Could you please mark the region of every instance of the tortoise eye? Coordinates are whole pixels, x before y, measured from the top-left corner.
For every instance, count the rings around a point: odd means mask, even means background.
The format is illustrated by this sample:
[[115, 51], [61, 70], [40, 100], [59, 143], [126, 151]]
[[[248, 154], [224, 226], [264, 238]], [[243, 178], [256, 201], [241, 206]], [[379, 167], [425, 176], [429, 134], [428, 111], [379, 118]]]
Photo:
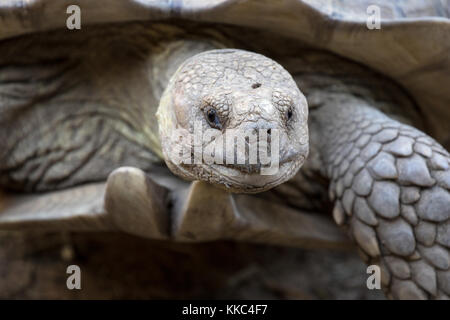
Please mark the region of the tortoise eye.
[[220, 119], [220, 118], [214, 108], [208, 108], [205, 113], [206, 119], [211, 127], [214, 128], [218, 129], [222, 129], [222, 125]]
[[293, 114], [292, 108], [289, 108], [286, 112], [286, 118], [288, 122], [291, 118], [292, 118]]

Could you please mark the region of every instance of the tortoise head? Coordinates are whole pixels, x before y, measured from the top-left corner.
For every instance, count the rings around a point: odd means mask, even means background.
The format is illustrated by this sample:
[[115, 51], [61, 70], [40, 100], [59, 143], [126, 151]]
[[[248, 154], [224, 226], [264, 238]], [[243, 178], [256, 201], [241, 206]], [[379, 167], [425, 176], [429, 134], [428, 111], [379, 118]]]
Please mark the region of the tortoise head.
[[282, 183], [291, 178], [303, 164], [308, 153], [308, 130], [307, 123], [308, 109], [306, 100], [291, 76], [282, 66], [270, 59], [259, 54], [233, 49], [221, 49], [203, 52], [188, 59], [179, 67], [172, 77], [161, 99], [157, 114], [163, 155], [168, 166], [174, 173], [186, 179], [206, 181], [230, 191], [251, 193], [264, 191]]

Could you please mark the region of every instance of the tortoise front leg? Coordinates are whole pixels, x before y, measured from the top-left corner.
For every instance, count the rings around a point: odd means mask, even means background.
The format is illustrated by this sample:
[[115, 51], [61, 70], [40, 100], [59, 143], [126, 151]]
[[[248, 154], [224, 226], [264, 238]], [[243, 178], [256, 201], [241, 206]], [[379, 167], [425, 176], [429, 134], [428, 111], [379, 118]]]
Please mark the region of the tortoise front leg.
[[318, 148], [323, 165], [324, 174], [330, 179], [329, 196], [334, 203], [333, 216], [337, 224], [345, 226], [358, 245], [362, 255], [367, 263], [380, 265], [382, 273], [382, 285], [389, 298], [405, 299], [448, 298], [450, 294], [450, 185], [449, 153], [433, 139], [424, 133], [408, 125], [400, 123], [371, 107], [365, 101], [355, 98], [341, 95], [311, 112], [311, 131], [316, 131]]

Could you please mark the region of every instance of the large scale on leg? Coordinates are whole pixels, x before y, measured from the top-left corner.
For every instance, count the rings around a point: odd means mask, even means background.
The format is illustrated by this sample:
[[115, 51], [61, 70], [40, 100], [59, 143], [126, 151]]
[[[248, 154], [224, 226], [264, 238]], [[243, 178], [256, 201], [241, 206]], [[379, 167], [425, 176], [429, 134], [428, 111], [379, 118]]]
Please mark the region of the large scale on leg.
[[448, 298], [450, 290], [450, 157], [447, 151], [433, 139], [413, 127], [395, 121], [356, 98], [342, 98], [337, 95], [335, 100], [340, 102], [336, 105], [329, 104], [321, 107], [311, 115], [320, 124], [320, 151], [324, 172], [331, 180], [329, 191], [331, 200], [335, 201], [333, 216], [337, 224], [347, 226], [351, 235], [361, 249], [361, 253], [367, 263], [380, 265], [382, 269], [382, 282], [389, 296], [401, 299], [408, 299], [432, 297], [437, 298]]

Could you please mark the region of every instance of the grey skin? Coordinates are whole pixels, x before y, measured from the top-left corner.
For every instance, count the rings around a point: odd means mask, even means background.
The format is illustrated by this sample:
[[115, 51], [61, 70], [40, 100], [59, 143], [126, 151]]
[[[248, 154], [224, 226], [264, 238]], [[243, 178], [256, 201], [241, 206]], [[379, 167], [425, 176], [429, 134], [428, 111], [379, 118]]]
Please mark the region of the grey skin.
[[[265, 191], [292, 178], [304, 162], [308, 153], [308, 130], [307, 123], [308, 109], [306, 99], [299, 90], [295, 82], [286, 70], [276, 62], [261, 55], [241, 50], [224, 49], [207, 51], [194, 56], [182, 64], [172, 77], [161, 99], [157, 114], [161, 144], [165, 161], [171, 171], [185, 179], [206, 181], [231, 192], [245, 193], [253, 193]], [[170, 155], [174, 149], [180, 150], [184, 147], [191, 149], [192, 142], [175, 137], [175, 129], [183, 129], [195, 136], [195, 123], [199, 124], [202, 132], [212, 128], [217, 132], [216, 141], [221, 138], [225, 142], [219, 164], [215, 161], [209, 164], [203, 158], [201, 164], [193, 164], [175, 163]], [[255, 140], [246, 142], [248, 148], [258, 149], [257, 137], [270, 142], [268, 137], [275, 138], [275, 132], [278, 132], [279, 149], [275, 150], [280, 155], [274, 173], [264, 174], [261, 170], [261, 158], [257, 156], [257, 163], [249, 163], [249, 152], [238, 148], [235, 152], [236, 158], [241, 157], [246, 163], [238, 164], [236, 160], [228, 163], [225, 158], [226, 133], [231, 129], [237, 130], [242, 136], [246, 133], [253, 134]], [[202, 150], [206, 150], [212, 141], [202, 138]], [[263, 139], [261, 131], [265, 134]]]
[[[213, 240], [216, 233], [232, 239], [271, 241], [275, 232], [283, 244], [289, 244], [292, 229], [301, 229], [302, 225], [294, 223], [302, 211], [327, 212], [326, 204], [332, 203], [334, 221], [346, 229], [356, 242], [365, 261], [381, 266], [383, 290], [392, 298], [447, 298], [450, 294], [450, 231], [449, 153], [429, 136], [410, 125], [422, 126], [412, 100], [396, 84], [372, 71], [336, 56], [302, 47], [287, 48], [275, 45], [267, 52], [290, 72], [291, 76], [277, 63], [258, 54], [234, 50], [218, 51], [213, 56], [209, 50], [239, 47], [248, 50], [260, 49], [261, 43], [243, 40], [255, 38], [255, 32], [237, 34], [217, 27], [213, 32], [195, 26], [185, 31], [166, 25], [129, 24], [126, 32], [120, 27], [99, 28], [85, 34], [68, 36], [55, 32], [44, 39], [32, 36], [1, 43], [2, 65], [8, 66], [2, 74], [2, 107], [0, 135], [9, 139], [1, 139], [0, 184], [3, 189], [24, 192], [49, 192], [39, 216], [42, 220], [51, 213], [56, 218], [61, 208], [50, 210], [46, 205], [65, 196], [68, 202], [91, 196], [84, 204], [96, 214], [83, 216], [79, 211], [72, 220], [52, 224], [80, 230], [110, 230], [113, 225], [126, 232], [163, 239], [199, 241]], [[272, 119], [287, 137], [281, 149], [298, 155], [278, 177], [269, 177], [256, 187], [271, 190], [254, 196], [231, 196], [223, 191], [213, 204], [224, 207], [224, 223], [207, 223], [208, 215], [190, 222], [189, 227], [185, 220], [197, 210], [184, 210], [186, 203], [198, 209], [201, 196], [217, 195], [213, 189], [194, 181], [184, 204], [177, 202], [178, 193], [172, 192], [173, 205], [168, 212], [165, 191], [156, 186], [157, 177], [151, 171], [164, 157], [164, 148], [171, 147], [165, 140], [172, 126], [190, 126], [195, 119], [206, 123], [201, 101], [222, 101], [222, 90], [236, 92], [236, 84], [221, 77], [216, 86], [210, 86], [208, 76], [212, 64], [237, 73], [237, 86], [248, 96], [247, 100], [232, 100], [228, 106], [232, 118], [225, 124], [239, 126], [255, 115], [264, 128], [268, 121], [265, 111], [275, 112]], [[229, 167], [223, 168], [203, 174], [185, 167], [181, 170], [169, 162], [169, 167], [178, 175], [231, 188], [235, 192], [249, 192], [245, 175], [233, 176], [234, 182], [228, 175]], [[28, 222], [32, 228], [42, 222], [26, 216], [13, 220], [25, 199], [13, 200], [7, 199], [2, 222], [4, 226]], [[104, 191], [91, 184], [89, 193], [67, 192], [66, 188], [107, 179], [104, 206], [112, 221], [99, 207], [95, 193]], [[234, 55], [248, 67], [250, 74], [261, 74], [260, 87], [252, 88], [253, 81], [239, 75], [232, 60], [220, 59]], [[278, 102], [270, 92], [287, 89], [284, 98], [295, 111], [293, 129], [283, 117], [286, 104]], [[261, 198], [268, 199], [272, 209], [278, 208], [276, 196], [296, 210], [280, 224], [283, 210], [264, 210]], [[183, 83], [183, 72], [190, 63], [206, 70]], [[240, 114], [240, 108], [250, 108], [242, 101], [258, 101], [254, 113]], [[198, 91], [183, 90], [196, 79], [207, 84]], [[273, 78], [264, 74], [264, 63], [271, 65], [281, 77]], [[308, 131], [310, 136], [308, 158], [298, 173], [284, 184], [276, 185], [291, 177], [306, 158]], [[302, 91], [309, 104], [309, 131], [305, 125], [307, 111]], [[126, 50], [110, 50], [126, 41]], [[123, 164], [136, 169], [121, 169], [109, 174]], [[59, 44], [58, 50], [50, 52], [46, 48]], [[164, 113], [175, 115], [169, 123]], [[159, 104], [159, 125], [155, 114]], [[146, 224], [147, 220], [151, 215], [158, 217]], [[261, 211], [250, 210], [258, 204]], [[51, 192], [59, 192], [58, 197], [52, 197]], [[204, 57], [214, 60], [205, 64]], [[142, 192], [135, 195], [137, 185]], [[248, 221], [239, 220], [247, 214]]]

